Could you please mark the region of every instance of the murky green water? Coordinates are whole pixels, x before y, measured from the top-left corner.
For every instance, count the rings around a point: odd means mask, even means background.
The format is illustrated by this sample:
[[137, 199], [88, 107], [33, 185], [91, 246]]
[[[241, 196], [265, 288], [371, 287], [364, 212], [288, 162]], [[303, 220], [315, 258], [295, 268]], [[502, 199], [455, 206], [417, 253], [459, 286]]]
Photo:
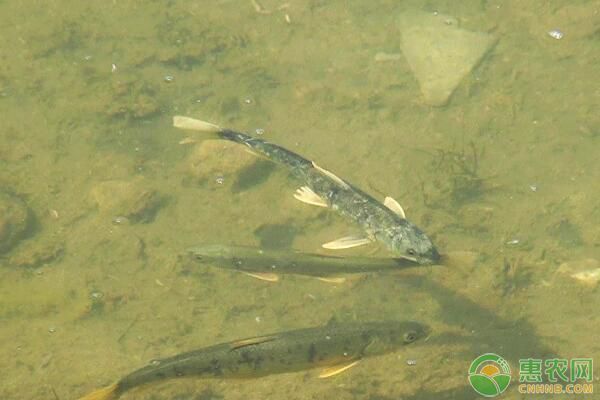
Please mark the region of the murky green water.
[[[227, 340], [326, 323], [332, 317], [349, 320], [418, 319], [435, 328], [428, 342], [387, 356], [369, 359], [335, 378], [320, 380], [313, 372], [279, 375], [252, 381], [185, 380], [146, 387], [122, 397], [129, 399], [311, 399], [479, 399], [466, 381], [470, 362], [485, 351], [502, 354], [517, 371], [519, 358], [599, 358], [600, 293], [592, 279], [600, 266], [599, 102], [600, 8], [599, 1], [428, 2], [290, 1], [114, 2], [1, 2], [0, 105], [0, 252], [0, 398], [5, 399], [74, 399], [157, 358]], [[281, 168], [254, 159], [238, 149], [212, 143], [180, 145], [186, 134], [169, 126], [174, 114], [190, 115], [249, 132], [264, 128], [263, 137], [314, 160], [377, 197], [393, 196], [403, 205], [409, 218], [421, 226], [454, 261], [449, 267], [434, 267], [397, 274], [367, 274], [354, 281], [335, 285], [300, 276], [287, 276], [275, 285], [230, 271], [193, 265], [181, 258], [185, 248], [203, 242], [321, 251], [319, 244], [354, 232], [352, 225], [331, 212], [303, 205], [292, 198], [296, 185]], [[397, 16], [410, 8], [453, 15], [465, 29], [492, 33], [498, 40], [496, 46], [463, 81], [445, 107], [426, 106], [410, 66], [402, 56], [383, 61], [376, 54], [401, 55]], [[522, 398], [513, 382], [502, 398]], [[559, 41], [546, 34], [556, 27], [565, 33]], [[361, 248], [348, 254], [372, 254], [372, 248]]]

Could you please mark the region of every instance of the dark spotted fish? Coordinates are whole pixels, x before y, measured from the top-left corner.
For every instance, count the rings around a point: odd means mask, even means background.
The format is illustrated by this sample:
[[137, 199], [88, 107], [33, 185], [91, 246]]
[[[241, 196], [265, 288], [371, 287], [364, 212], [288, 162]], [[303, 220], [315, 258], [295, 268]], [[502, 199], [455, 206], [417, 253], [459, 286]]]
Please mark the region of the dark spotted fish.
[[366, 234], [366, 237], [349, 236], [324, 244], [323, 247], [331, 249], [341, 249], [363, 245], [375, 241], [380, 242], [396, 255], [423, 264], [434, 264], [440, 260], [440, 255], [430, 238], [418, 227], [406, 219], [403, 209], [393, 198], [387, 197], [383, 204], [366, 193], [309, 160], [287, 149], [260, 139], [206, 122], [177, 115], [174, 119], [174, 127], [215, 134], [222, 139], [232, 141], [246, 146], [255, 152], [288, 167], [292, 174], [303, 181], [305, 185], [298, 189], [294, 197], [303, 202], [318, 206], [331, 208], [360, 225]]
[[209, 378], [254, 378], [274, 374], [292, 372], [319, 367], [323, 368], [319, 377], [326, 378], [342, 372], [354, 366], [363, 358], [388, 353], [427, 336], [430, 330], [426, 325], [411, 321], [383, 321], [379, 322], [338, 324], [334, 323], [319, 327], [295, 330], [228, 342], [154, 361], [149, 365], [127, 375], [114, 384], [84, 396], [79, 400], [115, 400], [130, 389], [157, 381], [190, 376]]

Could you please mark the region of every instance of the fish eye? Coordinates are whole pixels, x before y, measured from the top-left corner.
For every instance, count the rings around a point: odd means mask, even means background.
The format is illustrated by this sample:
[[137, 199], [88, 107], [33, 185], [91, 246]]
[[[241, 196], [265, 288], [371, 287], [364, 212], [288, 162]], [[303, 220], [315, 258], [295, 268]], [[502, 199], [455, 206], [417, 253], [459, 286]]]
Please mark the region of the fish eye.
[[407, 254], [413, 256], [417, 255], [416, 254], [416, 251], [414, 249], [410, 248], [407, 250]]
[[405, 343], [410, 343], [416, 340], [417, 338], [417, 333], [413, 331], [410, 331], [404, 334], [404, 339]]

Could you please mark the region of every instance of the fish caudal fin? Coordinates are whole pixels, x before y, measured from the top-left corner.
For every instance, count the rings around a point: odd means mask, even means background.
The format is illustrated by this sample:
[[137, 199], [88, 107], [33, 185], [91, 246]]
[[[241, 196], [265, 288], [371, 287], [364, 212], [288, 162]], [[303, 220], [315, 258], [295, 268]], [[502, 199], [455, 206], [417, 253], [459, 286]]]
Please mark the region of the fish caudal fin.
[[173, 126], [177, 128], [191, 130], [208, 133], [214, 133], [222, 131], [222, 128], [217, 125], [207, 122], [183, 116], [173, 116]]
[[118, 391], [118, 384], [113, 384], [113, 385], [100, 389], [94, 391], [85, 396], [80, 398], [79, 400], [116, 400], [121, 395]]

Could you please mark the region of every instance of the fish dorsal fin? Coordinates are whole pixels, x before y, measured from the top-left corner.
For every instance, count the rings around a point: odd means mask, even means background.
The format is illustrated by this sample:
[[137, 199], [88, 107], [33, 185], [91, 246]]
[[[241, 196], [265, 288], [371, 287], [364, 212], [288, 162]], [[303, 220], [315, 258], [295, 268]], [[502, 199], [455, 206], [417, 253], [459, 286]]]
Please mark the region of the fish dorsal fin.
[[404, 219], [406, 219], [405, 213], [403, 209], [399, 203], [396, 200], [389, 196], [387, 196], [384, 201], [384, 205], [399, 216]]
[[343, 364], [339, 364], [334, 366], [323, 369], [319, 375], [319, 378], [328, 378], [334, 376], [343, 372], [353, 367], [358, 364], [361, 360], [354, 360]]
[[230, 343], [231, 350], [234, 350], [249, 346], [255, 345], [267, 342], [272, 341], [279, 337], [276, 335], [269, 335], [265, 336], [261, 336], [250, 338], [240, 340], [236, 341]]
[[319, 166], [313, 161], [312, 160], [312, 164], [314, 168], [334, 181], [346, 189], [350, 188], [349, 184], [331, 172]]

